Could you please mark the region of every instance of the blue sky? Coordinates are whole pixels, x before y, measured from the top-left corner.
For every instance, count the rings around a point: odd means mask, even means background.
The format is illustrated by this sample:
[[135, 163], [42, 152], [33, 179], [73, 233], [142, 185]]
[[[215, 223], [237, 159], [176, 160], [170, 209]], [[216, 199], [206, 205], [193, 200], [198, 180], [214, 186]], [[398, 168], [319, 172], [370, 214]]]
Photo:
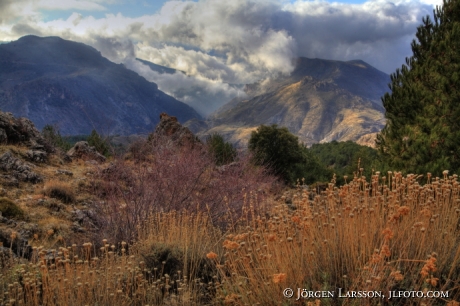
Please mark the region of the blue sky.
[[[422, 17], [432, 14], [433, 6], [441, 0], [372, 0], [353, 2], [331, 2], [319, 0], [171, 0], [167, 1], [125, 0], [0, 0], [0, 41], [6, 42], [18, 39], [24, 35], [55, 36], [88, 44], [99, 50], [103, 56], [117, 63], [121, 63], [158, 85], [160, 89], [189, 104], [203, 114], [210, 113], [223, 103], [240, 94], [240, 90], [228, 84], [247, 84], [267, 79], [280, 74], [288, 74], [294, 69], [293, 60], [299, 56], [337, 60], [362, 60], [387, 73], [392, 73], [404, 63], [406, 57], [411, 55], [410, 43], [414, 39], [417, 26], [421, 24]], [[188, 74], [160, 75], [155, 73], [137, 61], [136, 57], [183, 71]]]

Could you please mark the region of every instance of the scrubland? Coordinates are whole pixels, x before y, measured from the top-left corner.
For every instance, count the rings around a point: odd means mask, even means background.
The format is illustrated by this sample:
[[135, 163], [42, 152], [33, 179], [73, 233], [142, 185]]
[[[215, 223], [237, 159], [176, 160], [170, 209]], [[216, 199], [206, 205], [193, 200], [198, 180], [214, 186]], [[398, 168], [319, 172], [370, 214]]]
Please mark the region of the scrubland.
[[[457, 176], [445, 172], [443, 178], [432, 177], [428, 174], [403, 176], [400, 172], [373, 173], [371, 177], [365, 178], [359, 168], [345, 180], [346, 184], [338, 186], [334, 177], [324, 190], [310, 190], [300, 181], [296, 188], [285, 188], [262, 168], [253, 166], [243, 154], [237, 162], [219, 167], [213, 165], [211, 157], [198, 148], [173, 149], [167, 146], [150, 147], [141, 143], [126, 156], [112, 159], [102, 166], [73, 162], [75, 176], [58, 180], [53, 177], [32, 188], [28, 206], [22, 205], [27, 218], [35, 220], [31, 215], [35, 201], [45, 200], [64, 211], [84, 200], [90, 203], [96, 217], [84, 233], [72, 234], [62, 229], [67, 221], [59, 219], [59, 215], [48, 216], [42, 211], [42, 224], [54, 222], [56, 227], [44, 230], [30, 239], [31, 251], [27, 256], [13, 256], [17, 233], [11, 232], [11, 244], [2, 246], [11, 252], [3, 252], [0, 282], [0, 300], [3, 305], [452, 305], [460, 305], [460, 188]], [[449, 295], [440, 298], [340, 298], [336, 295], [339, 287], [344, 291], [382, 291], [385, 295], [390, 291], [444, 291]], [[314, 291], [336, 291], [335, 297], [297, 299], [298, 288]], [[293, 288], [294, 295], [291, 299], [283, 296], [284, 288]], [[78, 178], [90, 173], [86, 180]], [[44, 166], [40, 171], [52, 171]]]

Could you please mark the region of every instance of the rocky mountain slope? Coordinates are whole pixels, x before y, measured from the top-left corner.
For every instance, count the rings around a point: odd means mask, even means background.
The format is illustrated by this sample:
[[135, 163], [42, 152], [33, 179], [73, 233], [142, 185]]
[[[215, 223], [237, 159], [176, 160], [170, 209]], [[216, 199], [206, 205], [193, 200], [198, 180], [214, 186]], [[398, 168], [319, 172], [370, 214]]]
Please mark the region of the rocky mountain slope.
[[28, 117], [40, 129], [47, 124], [57, 125], [63, 134], [89, 134], [93, 128], [102, 133], [118, 134], [125, 135], [151, 132], [159, 121], [159, 113], [166, 112], [175, 116], [182, 122], [201, 117], [194, 109], [159, 90], [156, 84], [149, 82], [136, 73], [101, 56], [100, 52], [89, 46], [55, 37], [25, 36], [11, 43], [0, 45], [0, 110], [12, 112], [15, 116]]
[[295, 70], [288, 76], [246, 86], [245, 91], [248, 96], [244, 99], [233, 99], [209, 117], [207, 121], [191, 120], [185, 124], [194, 132], [202, 136], [207, 134], [218, 133], [222, 134], [226, 139], [243, 146], [248, 141], [251, 132], [261, 125], [277, 124], [281, 126], [285, 126], [303, 142], [309, 145], [320, 142], [328, 142], [333, 140], [342, 141], [353, 140], [368, 144], [373, 144], [368, 138], [373, 138], [369, 134], [377, 132], [384, 126], [384, 109], [379, 98], [388, 90], [389, 76], [366, 63], [358, 60], [345, 62], [318, 59], [298, 58]]

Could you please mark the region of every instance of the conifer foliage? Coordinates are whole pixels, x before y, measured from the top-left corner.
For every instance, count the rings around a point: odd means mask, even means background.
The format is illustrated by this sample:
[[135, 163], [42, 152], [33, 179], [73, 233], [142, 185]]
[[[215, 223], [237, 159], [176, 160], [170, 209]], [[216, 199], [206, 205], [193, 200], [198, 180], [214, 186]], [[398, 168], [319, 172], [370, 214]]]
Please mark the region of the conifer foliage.
[[395, 168], [409, 172], [418, 173], [433, 172], [440, 177], [442, 170], [450, 170], [457, 173], [460, 169], [460, 0], [444, 0], [443, 6], [437, 7], [434, 13], [434, 22], [428, 16], [422, 19], [422, 24], [417, 28], [416, 38], [411, 45], [413, 54], [410, 58], [406, 58], [406, 63], [391, 76], [390, 93], [386, 94], [382, 99], [386, 112], [387, 124], [377, 138], [377, 145], [381, 154]]

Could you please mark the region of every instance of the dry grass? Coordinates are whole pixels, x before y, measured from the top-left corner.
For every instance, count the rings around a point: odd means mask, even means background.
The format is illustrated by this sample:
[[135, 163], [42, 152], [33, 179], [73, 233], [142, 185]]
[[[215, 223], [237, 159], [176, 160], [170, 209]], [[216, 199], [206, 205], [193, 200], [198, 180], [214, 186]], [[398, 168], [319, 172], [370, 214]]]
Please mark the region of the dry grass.
[[64, 203], [73, 203], [75, 200], [75, 195], [74, 190], [69, 183], [68, 183], [61, 181], [56, 180], [52, 180], [45, 183], [44, 189], [43, 191], [44, 195], [61, 200]]
[[[261, 217], [250, 223], [242, 230], [227, 236], [223, 244], [227, 252], [217, 262], [224, 289], [221, 293], [221, 301], [238, 295], [238, 304], [255, 304], [267, 305], [275, 301], [289, 303], [281, 294], [283, 288], [303, 288], [314, 291], [328, 290], [337, 292], [337, 288], [348, 290], [375, 290], [387, 293], [391, 290], [441, 290], [449, 292], [449, 299], [421, 299], [416, 303], [439, 304], [460, 298], [460, 227], [459, 184], [456, 176], [438, 179], [421, 186], [415, 176], [402, 177], [398, 172], [384, 177], [373, 175], [371, 184], [359, 177], [339, 189], [331, 183], [327, 190], [311, 199], [306, 192], [301, 192], [294, 200], [295, 209], [291, 210], [285, 205], [278, 205], [269, 218]], [[380, 303], [372, 300], [339, 300], [323, 299], [324, 304], [357, 304]], [[415, 301], [408, 300], [401, 303], [411, 303]]]
[[[383, 176], [376, 172], [369, 182], [359, 176], [340, 188], [331, 183], [326, 190], [317, 195], [298, 188], [291, 204], [278, 203], [267, 213], [261, 214], [254, 208], [272, 205], [269, 198], [259, 198], [249, 190], [239, 191], [244, 203], [236, 219], [229, 203], [224, 203], [225, 218], [228, 229], [216, 227], [212, 220], [213, 215], [203, 210], [152, 210], [136, 224], [134, 243], [130, 245], [123, 243], [111, 245], [106, 241], [67, 247], [59, 239], [59, 219], [47, 219], [39, 224], [42, 229], [46, 223], [55, 225], [49, 233], [43, 232], [34, 243], [34, 254], [28, 263], [10, 258], [3, 267], [0, 279], [0, 300], [3, 305], [314, 305], [375, 305], [379, 304], [398, 305], [453, 305], [460, 300], [460, 190], [456, 175], [433, 179], [423, 183], [421, 178], [413, 175], [404, 177], [399, 173], [389, 173]], [[441, 299], [402, 299], [395, 301], [376, 299], [346, 299], [332, 298], [296, 300], [297, 288], [319, 291], [376, 290], [386, 294], [391, 290], [441, 290], [449, 293], [449, 297]], [[295, 298], [287, 299], [282, 296], [282, 290], [288, 287], [295, 289]], [[47, 241], [46, 248], [37, 245]]]
[[202, 214], [194, 215], [173, 212], [152, 214], [145, 223], [140, 226], [139, 236], [136, 243], [130, 246], [123, 242], [116, 246], [104, 240], [101, 247], [88, 243], [79, 246], [61, 247], [52, 250], [42, 247], [34, 247], [31, 260], [27, 263], [10, 260], [0, 279], [0, 301], [5, 305], [199, 305], [211, 302], [214, 296], [215, 288], [208, 286], [208, 282], [217, 278], [217, 272], [206, 258], [206, 250], [218, 246], [221, 235], [210, 223], [207, 216]]

